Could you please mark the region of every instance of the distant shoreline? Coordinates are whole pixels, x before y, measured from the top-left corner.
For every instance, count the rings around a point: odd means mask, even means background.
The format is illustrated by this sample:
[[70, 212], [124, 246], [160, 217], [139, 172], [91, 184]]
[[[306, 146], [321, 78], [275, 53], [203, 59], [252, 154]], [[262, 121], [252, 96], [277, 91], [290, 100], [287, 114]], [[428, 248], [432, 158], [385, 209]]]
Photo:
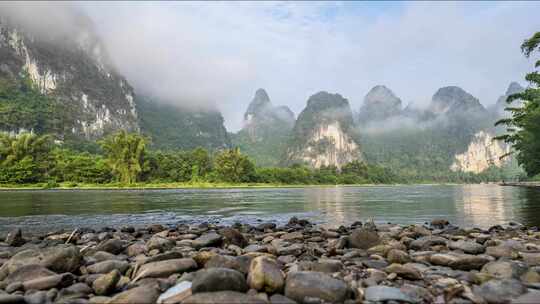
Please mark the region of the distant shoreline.
[[536, 188], [540, 187], [540, 182], [503, 182], [498, 184], [502, 186], [506, 186], [523, 187]]
[[[79, 184], [72, 186], [68, 183], [62, 183], [56, 187], [48, 187], [44, 184], [14, 185], [0, 185], [0, 192], [5, 191], [33, 191], [52, 190], [56, 191], [60, 190], [64, 191], [77, 190], [120, 190], [164, 190], [187, 189], [255, 189], [278, 188], [310, 188], [353, 187], [393, 186], [416, 185], [467, 185], [469, 184], [451, 183], [437, 183], [429, 182], [423, 183], [419, 182], [408, 184], [399, 183], [393, 184], [290, 184], [292, 185], [282, 184], [251, 183], [245, 184], [213, 183], [151, 183], [145, 184], [145, 183], [129, 185], [109, 184]], [[492, 182], [483, 184], [497, 184], [503, 186], [511, 186], [509, 183], [505, 184]], [[536, 186], [540, 186], [538, 182]]]

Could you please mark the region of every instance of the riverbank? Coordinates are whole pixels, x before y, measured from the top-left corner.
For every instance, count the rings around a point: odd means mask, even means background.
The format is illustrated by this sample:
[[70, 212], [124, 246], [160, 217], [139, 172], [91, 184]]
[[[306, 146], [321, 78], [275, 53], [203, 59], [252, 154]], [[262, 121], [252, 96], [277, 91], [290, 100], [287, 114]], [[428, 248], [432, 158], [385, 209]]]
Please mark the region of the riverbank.
[[228, 227], [209, 224], [165, 226], [105, 228], [96, 231], [86, 228], [29, 237], [24, 231], [15, 230], [0, 240], [0, 303], [282, 303], [352, 303], [389, 301], [412, 303], [477, 303], [540, 302], [540, 232], [535, 228], [527, 228], [517, 224], [480, 229], [464, 229], [453, 226], [444, 220], [433, 220], [430, 224], [406, 226], [355, 222], [352, 226], [327, 229], [293, 217], [286, 225], [278, 227], [272, 223], [261, 223], [257, 225], [237, 224]]
[[510, 186], [525, 187], [536, 188], [540, 188], [540, 182], [534, 181], [530, 182], [504, 182], [499, 184], [502, 186]]
[[302, 188], [325, 187], [333, 187], [386, 186], [413, 185], [413, 184], [424, 185], [461, 185], [458, 183], [434, 183], [432, 182], [404, 184], [397, 183], [393, 184], [374, 184], [370, 183], [360, 184], [283, 184], [261, 183], [221, 183], [199, 182], [191, 182], [187, 183], [135, 183], [130, 185], [115, 183], [106, 184], [66, 183], [60, 183], [52, 185], [44, 183], [34, 184], [0, 184], [0, 191], [29, 190], [156, 190], [179, 189], [221, 189], [264, 188]]

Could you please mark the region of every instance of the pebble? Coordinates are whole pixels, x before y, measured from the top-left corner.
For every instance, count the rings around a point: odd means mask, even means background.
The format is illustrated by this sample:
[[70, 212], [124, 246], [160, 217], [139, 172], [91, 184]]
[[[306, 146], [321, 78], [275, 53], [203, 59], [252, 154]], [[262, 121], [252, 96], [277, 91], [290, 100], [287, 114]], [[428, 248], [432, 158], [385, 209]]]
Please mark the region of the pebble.
[[[292, 218], [286, 226], [279, 227], [274, 223], [261, 223], [256, 226], [239, 223], [229, 227], [208, 223], [193, 225], [180, 224], [172, 228], [163, 226], [108, 228], [99, 230], [79, 229], [72, 234], [63, 232], [33, 235], [15, 229], [0, 244], [0, 303], [25, 303], [29, 304], [58, 303], [83, 304], [112, 303], [288, 303], [445, 303], [538, 303], [540, 291], [540, 233], [518, 225], [505, 225], [487, 230], [479, 229], [462, 229], [440, 219], [425, 225], [404, 226], [391, 224], [357, 223], [332, 229], [319, 227], [301, 219]], [[71, 237], [70, 244], [63, 244]]]

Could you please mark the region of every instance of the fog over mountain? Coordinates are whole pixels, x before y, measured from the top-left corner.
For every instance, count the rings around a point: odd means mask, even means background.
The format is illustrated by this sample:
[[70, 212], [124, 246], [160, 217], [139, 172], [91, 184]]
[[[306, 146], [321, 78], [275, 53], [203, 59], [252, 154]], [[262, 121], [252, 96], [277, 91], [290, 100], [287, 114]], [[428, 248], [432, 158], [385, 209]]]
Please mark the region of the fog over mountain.
[[530, 62], [521, 55], [517, 46], [532, 32], [540, 27], [540, 20], [537, 15], [540, 4], [534, 2], [514, 3], [505, 2], [485, 3], [439, 3], [435, 5], [420, 2], [402, 3], [390, 6], [385, 3], [306, 3], [270, 2], [206, 3], [132, 2], [107, 3], [93, 2], [70, 4], [52, 2], [19, 4], [1, 2], [0, 10], [15, 15], [49, 34], [59, 29], [69, 30], [73, 20], [64, 17], [62, 12], [68, 5], [88, 15], [115, 65], [135, 89], [135, 93], [145, 93], [179, 105], [217, 108], [223, 112], [227, 128], [233, 132], [241, 128], [244, 112], [256, 88], [263, 87], [272, 93], [273, 103], [287, 105], [297, 114], [303, 109], [307, 97], [320, 90], [338, 92], [349, 100], [353, 109], [358, 109], [370, 88], [382, 82], [392, 89], [405, 105], [411, 103], [425, 105], [437, 89], [444, 86], [460, 86], [479, 99], [484, 106], [493, 104], [510, 81], [522, 79], [522, 75], [530, 69]]

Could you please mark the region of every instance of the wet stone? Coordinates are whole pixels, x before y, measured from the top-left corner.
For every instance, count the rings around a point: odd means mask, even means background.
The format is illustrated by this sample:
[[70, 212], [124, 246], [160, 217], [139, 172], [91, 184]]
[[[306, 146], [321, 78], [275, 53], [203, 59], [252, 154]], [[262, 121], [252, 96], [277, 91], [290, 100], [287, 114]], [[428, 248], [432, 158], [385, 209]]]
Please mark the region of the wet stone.
[[310, 298], [320, 299], [323, 301], [334, 303], [342, 302], [348, 297], [348, 287], [343, 281], [335, 279], [325, 274], [317, 272], [295, 272], [288, 275], [286, 282], [285, 292], [285, 296], [300, 303], [304, 303], [308, 302]]
[[399, 301], [409, 303], [415, 303], [415, 301], [409, 296], [401, 291], [400, 289], [392, 287], [384, 286], [371, 286], [366, 289], [364, 297], [368, 301], [376, 302], [391, 301]]
[[237, 230], [233, 228], [227, 228], [220, 229], [219, 233], [224, 239], [225, 243], [230, 244], [232, 244], [238, 246], [242, 248], [248, 245], [248, 242], [244, 236]]
[[521, 295], [527, 292], [527, 290], [518, 280], [512, 279], [505, 279], [501, 280], [491, 280], [479, 286], [477, 286], [473, 289], [474, 293], [478, 295], [484, 299], [489, 303], [505, 303], [509, 302], [512, 298], [516, 298]]
[[196, 273], [195, 278], [192, 283], [192, 291], [194, 294], [203, 292], [226, 291], [233, 291], [244, 292], [249, 289], [243, 274], [235, 270], [224, 268], [210, 268], [208, 269], [201, 270]]
[[118, 239], [111, 239], [107, 240], [102, 243], [97, 247], [98, 251], [104, 251], [108, 252], [112, 254], [118, 254], [122, 252], [125, 248], [126, 244], [126, 242]]
[[203, 235], [193, 241], [193, 245], [197, 248], [208, 247], [210, 246], [219, 244], [222, 240], [222, 236], [214, 232], [210, 232], [210, 233], [203, 234]]
[[278, 292], [282, 290], [285, 283], [285, 279], [283, 273], [275, 261], [275, 260], [265, 256], [261, 256], [253, 259], [251, 262], [247, 279], [247, 281], [250, 287], [256, 290], [261, 290], [269, 293], [273, 293]]
[[98, 274], [103, 274], [111, 272], [113, 270], [117, 270], [121, 273], [124, 273], [129, 267], [129, 263], [125, 261], [112, 260], [109, 260], [101, 262], [88, 266], [87, 269], [89, 273]]
[[460, 241], [453, 242], [449, 242], [448, 245], [449, 248], [455, 250], [460, 250], [464, 252], [464, 253], [475, 254], [479, 254], [484, 252], [485, 250], [484, 246], [476, 242], [472, 241], [468, 241], [458, 240]]
[[180, 274], [187, 271], [192, 270], [197, 268], [197, 263], [193, 259], [189, 258], [184, 258], [180, 259], [172, 259], [168, 260], [149, 263], [142, 265], [137, 273], [137, 278], [153, 278], [168, 277], [169, 275], [177, 273]]
[[111, 293], [115, 290], [117, 284], [121, 277], [121, 273], [117, 270], [115, 269], [110, 272], [110, 273], [103, 275], [96, 279], [93, 283], [93, 288], [96, 294], [99, 295], [107, 295]]
[[380, 240], [379, 236], [377, 232], [369, 229], [361, 228], [353, 231], [349, 238], [349, 243], [350, 247], [355, 248], [364, 249], [368, 249], [379, 244]]
[[10, 232], [6, 237], [5, 242], [7, 245], [16, 247], [21, 246], [25, 244], [25, 241], [23, 237], [22, 236], [22, 232], [20, 228], [17, 228]]
[[266, 304], [267, 302], [254, 296], [248, 295], [244, 293], [233, 291], [220, 291], [216, 292], [206, 292], [194, 294], [183, 301], [182, 304], [206, 304], [223, 303], [246, 304]]

